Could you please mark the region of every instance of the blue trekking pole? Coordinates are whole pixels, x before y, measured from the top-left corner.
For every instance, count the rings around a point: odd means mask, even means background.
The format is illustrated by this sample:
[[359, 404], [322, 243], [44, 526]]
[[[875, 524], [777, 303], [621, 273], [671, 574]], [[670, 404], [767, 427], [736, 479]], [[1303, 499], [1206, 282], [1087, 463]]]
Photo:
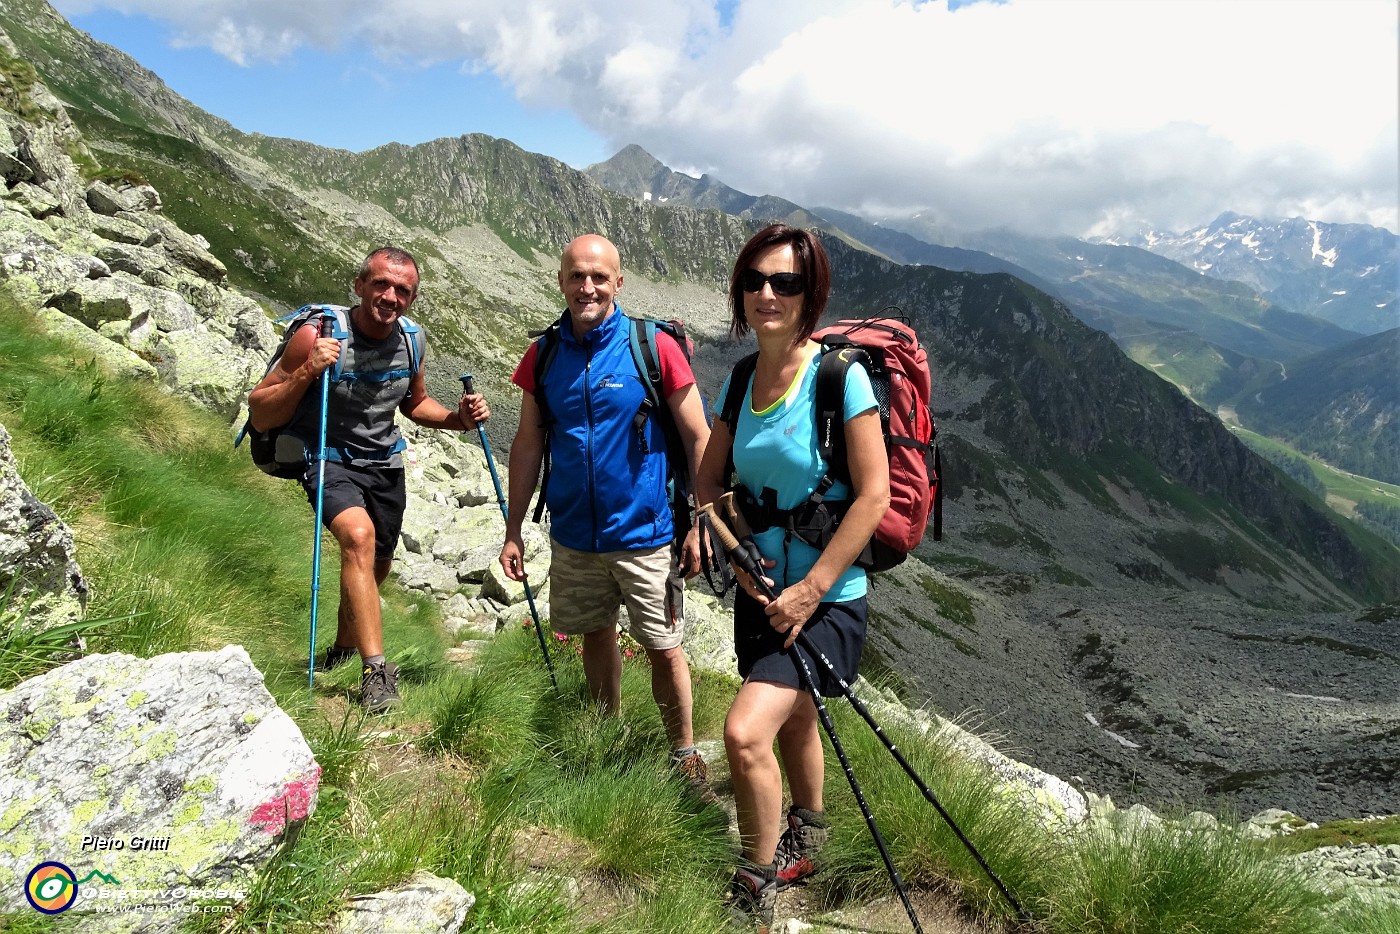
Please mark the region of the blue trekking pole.
[[[314, 690], [315, 647], [320, 583], [320, 574], [325, 463], [329, 389], [330, 377], [324, 370], [319, 377], [321, 384], [321, 397], [318, 454], [318, 475], [315, 514], [313, 554], [313, 569], [311, 593], [308, 682], [308, 690]], [[332, 319], [322, 316], [317, 338], [331, 337], [333, 333]]]
[[[522, 581], [540, 648], [553, 686], [557, 694], [559, 689], [553, 665], [551, 661], [539, 616], [529, 582], [526, 578]], [[500, 509], [504, 520], [508, 523], [508, 511], [501, 484], [484, 428], [484, 422], [477, 422], [477, 430], [484, 452]], [[459, 377], [463, 385], [464, 394], [473, 394], [473, 374], [464, 374]]]

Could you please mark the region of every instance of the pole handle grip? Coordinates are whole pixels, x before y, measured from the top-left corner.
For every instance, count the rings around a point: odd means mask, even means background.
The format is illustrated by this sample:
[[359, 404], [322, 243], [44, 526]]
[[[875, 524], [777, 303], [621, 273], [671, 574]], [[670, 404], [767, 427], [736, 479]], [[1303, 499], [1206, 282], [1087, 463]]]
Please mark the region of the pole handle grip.
[[474, 392], [473, 383], [474, 378], [473, 374], [463, 374], [459, 376], [459, 380], [462, 382], [464, 394], [469, 395]]

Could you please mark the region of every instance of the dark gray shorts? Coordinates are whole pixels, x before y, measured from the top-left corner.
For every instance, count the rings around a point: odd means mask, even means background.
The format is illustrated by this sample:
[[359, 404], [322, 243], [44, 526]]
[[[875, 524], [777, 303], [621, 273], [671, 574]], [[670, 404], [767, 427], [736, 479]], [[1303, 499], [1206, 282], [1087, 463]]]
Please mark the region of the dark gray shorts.
[[[406, 503], [405, 471], [401, 468], [375, 467], [358, 467], [327, 460], [325, 464], [325, 488], [321, 522], [328, 530], [334, 518], [347, 509], [354, 507], [365, 508], [375, 529], [375, 557], [377, 561], [392, 559], [399, 540]], [[309, 502], [315, 508], [319, 464], [313, 461], [301, 481]]]
[[[807, 687], [800, 674], [800, 667], [792, 653], [802, 646], [799, 641], [790, 651], [782, 648], [787, 635], [772, 629], [761, 605], [741, 589], [736, 592], [735, 605], [734, 638], [739, 674], [743, 679], [781, 683], [806, 691]], [[802, 633], [815, 649], [827, 657], [842, 679], [851, 685], [857, 676], [867, 630], [868, 599], [861, 597], [850, 601], [821, 603], [803, 628]], [[820, 693], [825, 697], [843, 696], [839, 683], [821, 659], [813, 653], [803, 650], [803, 656], [816, 679]]]

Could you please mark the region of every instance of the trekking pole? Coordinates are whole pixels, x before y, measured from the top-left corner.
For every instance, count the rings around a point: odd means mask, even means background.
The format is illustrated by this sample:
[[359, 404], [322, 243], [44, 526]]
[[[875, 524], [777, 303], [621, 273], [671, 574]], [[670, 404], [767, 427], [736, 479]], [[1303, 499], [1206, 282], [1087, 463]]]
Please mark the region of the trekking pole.
[[[865, 705], [822, 650], [811, 643], [805, 633], [798, 633], [797, 643], [822, 661], [853, 708], [869, 726], [904, 771], [927, 801], [931, 804], [981, 868], [1022, 921], [1030, 921], [1030, 914], [1012, 894], [972, 843], [941, 803], [928, 785], [904, 756], [875, 719]], [[745, 554], [745, 560], [758, 568], [759, 554], [742, 514], [734, 505], [734, 493], [725, 493], [720, 499], [720, 506], [724, 508], [736, 532], [736, 544]]]
[[[892, 882], [917, 934], [924, 934], [921, 925], [907, 893], [904, 883], [894, 863], [854, 773], [850, 762], [836, 733], [834, 723], [823, 701], [807, 661], [799, 647], [794, 645], [791, 651], [799, 666], [799, 672], [806, 685], [816, 707], [819, 717], [837, 755]], [[798, 638], [803, 639], [800, 632]]]
[[[805, 633], [799, 633], [796, 641], [802, 648], [816, 656], [836, 680], [843, 694], [855, 710], [870, 727], [924, 796], [933, 806], [1023, 922], [1032, 920], [1030, 914], [1017, 900], [953, 819], [918, 773], [902, 754], [825, 654], [808, 640]], [[756, 560], [757, 552], [741, 514], [734, 506], [732, 493], [726, 493], [720, 500], [721, 505], [729, 514], [734, 527], [739, 533], [737, 540], [751, 560]]]
[[[546, 664], [552, 685], [558, 694], [559, 689], [555, 672], [549, 653], [531, 588], [527, 578], [522, 582], [542, 655]], [[484, 422], [477, 422], [477, 430], [483, 449], [500, 509], [504, 520], [508, 523], [508, 511], [501, 484], [484, 428]], [[473, 374], [463, 374], [459, 378], [463, 385], [464, 394], [473, 394]], [[526, 576], [524, 570], [522, 561], [522, 574]]]
[[850, 685], [844, 680], [829, 659], [806, 639], [805, 634], [799, 633], [797, 641], [803, 648], [817, 656], [836, 680], [843, 694], [914, 782], [926, 800], [930, 802], [1016, 913], [1021, 922], [1032, 921], [1031, 915], [1017, 900], [960, 828], [913, 767], [900, 752], [894, 742], [888, 737], [863, 703], [858, 699]]
[[[309, 691], [314, 689], [315, 652], [320, 582], [320, 574], [326, 443], [330, 376], [324, 369], [319, 377], [321, 384], [321, 396], [318, 453], [318, 476], [316, 497], [313, 554], [313, 570], [311, 590], [308, 682]], [[318, 332], [318, 339], [333, 336], [333, 325], [331, 317], [322, 316]]]
[[[917, 934], [923, 934], [923, 930], [909, 898], [903, 881], [894, 863], [839, 738], [807, 662], [801, 651], [795, 645], [791, 652], [799, 667], [799, 673], [813, 699], [821, 723], [837, 755], [892, 882]], [[706, 515], [729, 556], [739, 568], [750, 575], [756, 588], [771, 600], [777, 596], [763, 578], [761, 565], [754, 558], [755, 549], [751, 550], [737, 539], [731, 530], [717, 515], [711, 503], [699, 508]]]

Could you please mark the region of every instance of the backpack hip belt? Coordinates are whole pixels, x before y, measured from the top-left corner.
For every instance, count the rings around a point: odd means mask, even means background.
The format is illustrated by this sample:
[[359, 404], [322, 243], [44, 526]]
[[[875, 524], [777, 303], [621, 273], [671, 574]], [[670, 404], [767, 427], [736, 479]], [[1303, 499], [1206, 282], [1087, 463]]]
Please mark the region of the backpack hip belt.
[[[752, 531], [757, 533], [780, 527], [789, 535], [820, 551], [829, 545], [852, 504], [851, 500], [828, 500], [824, 497], [834, 482], [829, 472], [809, 497], [793, 509], [779, 509], [776, 504], [776, 490], [765, 487], [756, 498], [747, 487], [739, 484], [733, 489], [735, 505]], [[872, 560], [871, 545], [868, 541], [855, 562], [864, 566]]]

